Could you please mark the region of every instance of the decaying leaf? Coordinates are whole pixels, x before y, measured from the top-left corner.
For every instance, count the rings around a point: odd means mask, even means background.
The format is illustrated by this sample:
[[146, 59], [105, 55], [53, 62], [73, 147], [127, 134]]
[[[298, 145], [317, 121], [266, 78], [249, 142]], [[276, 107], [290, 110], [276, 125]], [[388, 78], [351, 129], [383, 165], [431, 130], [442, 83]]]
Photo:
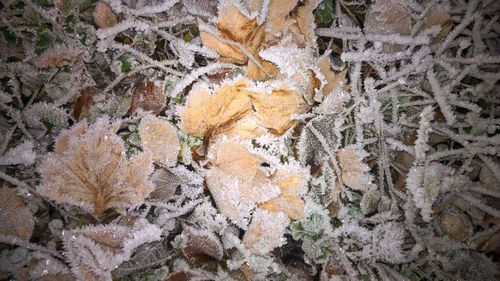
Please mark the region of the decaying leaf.
[[119, 22], [118, 21], [117, 17], [109, 6], [108, 4], [107, 4], [103, 1], [99, 1], [96, 5], [93, 14], [95, 24], [100, 28], [108, 28], [113, 26], [117, 24]]
[[369, 171], [369, 167], [363, 162], [363, 157], [364, 159], [366, 153], [353, 145], [351, 145], [343, 148], [338, 151], [337, 154], [342, 173], [342, 179], [345, 185], [356, 190], [366, 191], [367, 185], [369, 181], [365, 173]]
[[40, 164], [39, 169], [42, 179], [37, 191], [43, 196], [58, 203], [78, 206], [97, 217], [106, 210], [112, 208], [123, 208], [141, 204], [153, 189], [153, 184], [147, 179], [153, 170], [151, 153], [143, 153], [133, 156], [129, 159], [125, 158], [123, 141], [115, 133], [121, 124], [117, 122], [112, 123], [107, 117], [99, 118], [94, 124], [89, 125], [82, 121], [66, 131], [62, 132], [56, 141], [55, 152], [51, 154]]
[[221, 260], [224, 254], [223, 250], [223, 246], [219, 238], [218, 238], [211, 232], [207, 230], [201, 229], [197, 229], [188, 226], [184, 226], [184, 230], [182, 234], [186, 236], [186, 247], [182, 250], [187, 257], [194, 258], [199, 260], [203, 260], [203, 255], [208, 256], [217, 260]]
[[77, 99], [73, 104], [73, 117], [78, 121], [83, 118], [88, 116], [90, 113], [90, 109], [94, 102], [93, 97], [95, 93], [95, 89], [92, 87], [87, 87], [81, 91], [80, 95]]
[[470, 221], [467, 215], [463, 214], [448, 212], [444, 212], [439, 215], [439, 221], [445, 233], [450, 237], [456, 240], [461, 242], [465, 241], [469, 239], [473, 232], [473, 226]]
[[243, 138], [255, 138], [269, 131], [274, 134], [281, 135], [297, 122], [290, 119], [290, 115], [305, 111], [305, 101], [293, 91], [282, 88], [276, 86], [267, 92], [254, 92], [249, 89], [256, 86], [249, 81], [239, 81], [232, 84], [224, 84], [212, 94], [207, 84], [198, 84], [194, 86], [189, 95], [185, 106], [180, 109], [181, 123], [181, 129], [187, 133], [199, 136], [206, 136], [210, 134], [223, 134], [231, 136], [237, 135]]
[[285, 214], [280, 212], [276, 213], [272, 213], [261, 209], [256, 209], [251, 223], [242, 240], [246, 248], [252, 253], [259, 255], [265, 255], [277, 247], [283, 245], [286, 241], [284, 235], [286, 228], [290, 222], [288, 218]]
[[3, 235], [11, 235], [19, 238], [23, 240], [29, 240], [33, 232], [34, 226], [33, 216], [21, 197], [17, 195], [15, 189], [4, 187], [0, 187], [0, 226], [1, 224], [0, 233]]
[[41, 55], [36, 58], [35, 65], [40, 68], [60, 67], [66, 64], [69, 64], [74, 61], [78, 58], [82, 51], [75, 48], [69, 47], [63, 44], [59, 44], [45, 50]]
[[[375, 4], [370, 6], [366, 14], [364, 26], [367, 33], [378, 34], [390, 34], [409, 35], [411, 31], [411, 17], [407, 8], [402, 5], [400, 1], [394, 0], [377, 0]], [[384, 52], [390, 53], [399, 51], [401, 50], [401, 46], [386, 43], [383, 48]]]
[[165, 93], [164, 95], [163, 87], [160, 81], [156, 80], [152, 81], [142, 82], [135, 84], [132, 91], [132, 99], [128, 114], [134, 113], [138, 109], [136, 108], [141, 108], [146, 111], [150, 111], [155, 114], [159, 114], [165, 108], [167, 100]]
[[442, 41], [450, 31], [453, 25], [453, 21], [451, 19], [449, 14], [441, 7], [436, 8], [432, 9], [423, 21], [423, 23], [420, 28], [420, 30], [425, 30], [431, 27], [436, 25], [441, 27], [440, 31], [433, 40], [433, 43], [437, 43]]
[[151, 153], [154, 161], [165, 166], [172, 166], [176, 164], [178, 154], [180, 150], [180, 144], [175, 127], [167, 121], [149, 114], [143, 117], [139, 125], [139, 133], [142, 145], [145, 150]]
[[122, 263], [129, 260], [137, 247], [143, 244], [159, 240], [162, 232], [158, 227], [141, 218], [136, 220], [131, 226], [127, 226], [116, 224], [112, 224], [92, 226], [87, 226], [77, 230], [65, 231], [62, 236], [66, 255], [70, 263], [72, 272], [79, 281], [97, 280], [111, 281], [112, 277], [111, 272]]

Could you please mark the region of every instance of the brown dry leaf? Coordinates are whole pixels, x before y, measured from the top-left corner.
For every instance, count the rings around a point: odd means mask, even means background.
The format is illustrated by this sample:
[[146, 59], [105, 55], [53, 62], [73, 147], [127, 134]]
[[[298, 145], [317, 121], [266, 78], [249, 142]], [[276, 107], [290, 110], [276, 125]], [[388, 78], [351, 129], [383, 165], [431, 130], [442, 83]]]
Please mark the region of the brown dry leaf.
[[142, 83], [142, 82], [137, 84], [133, 87], [131, 104], [129, 109], [128, 114], [134, 113], [137, 109], [137, 108], [141, 108], [146, 111], [150, 111], [155, 114], [159, 114], [163, 110], [166, 105], [167, 99], [164, 93], [163, 88], [160, 81], [156, 80], [154, 81], [149, 81]]
[[[298, 7], [294, 18], [301, 33], [303, 37], [304, 43], [303, 41], [304, 46], [316, 47], [316, 38], [314, 30], [315, 28], [315, 20], [313, 12], [322, 1], [314, 0], [306, 0], [303, 5]], [[301, 44], [298, 45], [301, 46]]]
[[251, 101], [249, 96], [249, 92], [246, 88], [248, 84], [242, 81], [231, 85], [226, 85], [216, 90], [214, 94], [210, 96], [210, 90], [206, 84], [198, 84], [194, 86], [190, 92], [186, 102], [186, 106], [180, 109], [180, 116], [182, 120], [180, 127], [184, 132], [198, 136], [204, 136], [214, 131], [223, 126], [227, 125], [243, 116], [251, 110]]
[[317, 64], [320, 69], [321, 72], [325, 77], [328, 83], [324, 86], [323, 91], [323, 96], [325, 97], [331, 93], [332, 91], [340, 82], [341, 81], [345, 79], [347, 73], [347, 69], [344, 70], [336, 74], [331, 68], [331, 62], [329, 56], [323, 56], [318, 62]]
[[304, 177], [297, 173], [293, 174], [288, 172], [278, 171], [273, 179], [273, 183], [277, 184], [280, 188], [281, 194], [277, 197], [263, 203], [258, 206], [261, 208], [273, 212], [283, 212], [288, 215], [289, 218], [295, 220], [302, 218], [304, 214], [304, 202], [300, 196], [304, 194], [306, 190], [304, 188]]
[[433, 26], [437, 25], [441, 27], [441, 30], [433, 40], [433, 43], [437, 43], [442, 41], [447, 35], [451, 30], [453, 26], [453, 22], [450, 17], [448, 13], [438, 6], [437, 8], [431, 10], [429, 14], [425, 18], [421, 27], [420, 26], [420, 30], [425, 30]]
[[40, 68], [60, 67], [70, 64], [79, 58], [80, 54], [81, 54], [81, 50], [74, 48], [70, 48], [63, 44], [59, 44], [52, 47], [44, 51], [41, 55], [37, 57], [35, 61], [35, 65]]
[[88, 125], [84, 122], [79, 123], [69, 130], [61, 133], [56, 142], [55, 149], [56, 153], [51, 154], [40, 164], [39, 169], [42, 179], [37, 191], [43, 196], [62, 204], [67, 204], [80, 207], [97, 217], [106, 210], [112, 208], [121, 208], [133, 206], [142, 203], [153, 189], [153, 185], [148, 179], [153, 170], [151, 153], [143, 153], [133, 156], [129, 159], [125, 158], [123, 141], [114, 133], [119, 129], [120, 123], [111, 123], [108, 118], [100, 118], [93, 125]]
[[238, 136], [244, 139], [254, 138], [269, 132], [278, 135], [282, 134], [297, 122], [290, 119], [290, 115], [305, 112], [306, 104], [303, 98], [293, 91], [282, 89], [274, 89], [269, 93], [259, 93], [250, 91], [248, 88], [255, 85], [245, 81], [239, 81], [229, 85], [224, 85], [211, 95], [210, 90], [206, 84], [196, 84], [190, 92], [185, 106], [180, 109], [181, 122], [180, 127], [186, 133], [198, 136], [224, 135], [231, 136]]
[[[268, 17], [267, 15], [265, 30], [266, 28], [267, 37], [272, 36], [279, 37], [285, 29], [289, 15], [292, 11], [298, 4], [298, 0], [271, 0], [269, 4]], [[272, 41], [272, 38], [266, 38], [266, 41]]]
[[303, 98], [294, 92], [289, 90], [277, 89], [272, 91], [272, 93], [252, 93], [252, 102], [256, 112], [255, 114], [261, 119], [263, 126], [269, 129], [273, 134], [280, 135], [283, 133], [296, 123], [296, 121], [289, 119], [290, 115], [303, 112], [306, 110], [306, 104]]
[[80, 95], [74, 103], [73, 106], [73, 117], [78, 121], [79, 121], [83, 118], [88, 117], [90, 114], [90, 109], [94, 102], [93, 97], [95, 93], [95, 89], [92, 87], [87, 87], [81, 91]]
[[183, 250], [184, 254], [185, 255], [190, 258], [193, 258], [199, 261], [207, 261], [206, 256], [213, 258], [217, 260], [221, 260], [224, 254], [223, 250], [223, 246], [220, 240], [211, 232], [207, 230], [200, 229], [196, 229], [188, 226], [184, 226], [183, 236], [184, 234], [187, 239], [186, 246]]
[[242, 241], [245, 246], [251, 253], [259, 255], [266, 255], [275, 248], [284, 244], [286, 240], [283, 236], [290, 222], [286, 215], [280, 212], [276, 213], [272, 213], [262, 209], [257, 208], [254, 213], [253, 219], [248, 229], [245, 233]]
[[165, 166], [174, 166], [177, 162], [177, 157], [180, 150], [180, 144], [175, 127], [167, 121], [149, 114], [142, 118], [138, 128], [143, 148], [147, 151], [151, 152], [153, 159], [155, 162]]
[[[405, 7], [397, 0], [377, 0], [375, 4], [370, 6], [365, 16], [365, 21], [364, 25], [367, 33], [380, 34], [392, 34], [409, 35], [411, 31], [411, 16]], [[390, 53], [399, 51], [403, 48], [397, 45], [385, 43], [383, 48], [384, 52]]]
[[439, 221], [441, 226], [446, 234], [453, 239], [463, 242], [469, 239], [473, 232], [473, 225], [465, 214], [454, 213], [450, 212], [445, 212], [439, 215]]
[[3, 235], [11, 235], [20, 238], [20, 239], [29, 241], [33, 232], [34, 226], [33, 216], [21, 197], [17, 195], [15, 189], [4, 187], [0, 187], [0, 226], [1, 224], [0, 233]]
[[113, 223], [105, 225], [87, 226], [78, 230], [64, 231], [62, 238], [67, 258], [72, 269], [72, 272], [79, 281], [112, 281], [112, 270], [116, 269], [123, 262], [129, 260], [137, 247], [143, 244], [160, 240], [162, 230], [155, 225], [151, 224], [145, 219], [141, 218], [136, 220], [131, 226], [126, 226]]
[[223, 38], [240, 44], [261, 63], [267, 74], [257, 67], [253, 62], [249, 62], [249, 58], [236, 46], [222, 42], [210, 33], [202, 30], [200, 33], [201, 38], [204, 45], [216, 51], [220, 56], [220, 61], [244, 65], [248, 63], [248, 71], [247, 76], [253, 79], [262, 79], [269, 78], [268, 75], [275, 76], [277, 72], [276, 67], [271, 63], [262, 61], [258, 55], [262, 45], [265, 35], [264, 29], [262, 25], [257, 25], [257, 18], [248, 18], [232, 3], [228, 1], [222, 1], [220, 4], [218, 18], [216, 25], [217, 29], [217, 35]]
[[337, 152], [337, 156], [341, 167], [341, 171], [343, 183], [349, 187], [356, 190], [366, 191], [367, 185], [366, 187], [367, 182], [365, 174], [370, 169], [363, 161], [364, 155], [365, 153], [356, 148], [354, 145], [350, 145], [341, 149]]
[[110, 7], [105, 2], [101, 1], [99, 1], [96, 5], [94, 10], [93, 12], [93, 16], [95, 24], [100, 28], [107, 28], [112, 27], [118, 23], [118, 21], [117, 17]]
[[[221, 130], [220, 129], [220, 134], [229, 137], [238, 137], [242, 140], [247, 140], [259, 137], [267, 133], [268, 131], [261, 123], [260, 119], [256, 115], [252, 113], [248, 113], [240, 119], [230, 124]], [[213, 141], [216, 142], [216, 140]]]

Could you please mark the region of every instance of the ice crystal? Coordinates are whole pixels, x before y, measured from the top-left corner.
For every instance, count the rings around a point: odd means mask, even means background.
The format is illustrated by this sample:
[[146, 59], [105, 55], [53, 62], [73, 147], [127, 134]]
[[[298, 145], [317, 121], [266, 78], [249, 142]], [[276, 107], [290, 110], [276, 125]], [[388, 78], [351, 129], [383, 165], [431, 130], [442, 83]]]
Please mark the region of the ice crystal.
[[144, 150], [151, 153], [154, 161], [166, 166], [171, 166], [175, 165], [177, 161], [177, 157], [180, 147], [175, 127], [166, 121], [151, 115], [146, 115], [141, 121], [139, 125], [139, 133]]

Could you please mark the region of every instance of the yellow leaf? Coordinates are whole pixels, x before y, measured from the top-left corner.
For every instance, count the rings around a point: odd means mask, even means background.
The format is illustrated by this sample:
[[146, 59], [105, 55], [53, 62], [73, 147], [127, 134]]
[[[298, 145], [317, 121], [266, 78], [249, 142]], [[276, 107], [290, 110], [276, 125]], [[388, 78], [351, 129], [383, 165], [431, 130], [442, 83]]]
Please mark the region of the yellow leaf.
[[338, 157], [342, 172], [342, 179], [345, 185], [357, 190], [366, 191], [366, 187], [367, 188], [364, 174], [369, 170], [368, 166], [363, 162], [363, 157], [362, 152], [358, 150], [355, 146], [351, 145], [341, 149], [337, 153], [337, 157]]
[[251, 93], [252, 102], [256, 112], [255, 113], [261, 120], [264, 127], [268, 128], [273, 134], [280, 135], [290, 128], [296, 121], [290, 119], [290, 115], [297, 113], [305, 112], [306, 104], [302, 97], [290, 90], [276, 89], [269, 93]]
[[172, 166], [176, 164], [178, 154], [180, 149], [180, 145], [175, 127], [167, 121], [148, 114], [141, 121], [138, 129], [142, 144], [145, 149], [151, 152], [154, 161], [165, 166]]

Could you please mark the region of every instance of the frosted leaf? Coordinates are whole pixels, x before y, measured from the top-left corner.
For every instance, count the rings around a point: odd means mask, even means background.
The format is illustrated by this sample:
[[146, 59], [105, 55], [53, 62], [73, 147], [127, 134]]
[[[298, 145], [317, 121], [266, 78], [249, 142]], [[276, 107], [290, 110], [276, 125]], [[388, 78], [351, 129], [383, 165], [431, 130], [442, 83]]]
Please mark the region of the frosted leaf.
[[424, 167], [422, 166], [414, 166], [409, 170], [406, 182], [406, 189], [412, 194], [415, 205], [419, 210], [425, 223], [431, 221], [433, 212], [432, 207], [440, 192], [444, 187], [441, 186], [444, 178], [451, 175], [452, 171], [450, 168], [438, 163], [432, 163]]
[[23, 114], [26, 124], [30, 127], [53, 133], [58, 133], [59, 131], [68, 127], [68, 115], [66, 111], [55, 105], [51, 103], [39, 102], [41, 103], [36, 103], [26, 109]]
[[11, 235], [27, 241], [30, 239], [34, 228], [34, 223], [33, 216], [21, 197], [17, 195], [15, 189], [4, 187], [0, 187], [0, 226], [1, 224], [0, 233], [3, 235]]
[[37, 191], [43, 196], [58, 203], [67, 204], [78, 206], [97, 217], [106, 210], [112, 208], [122, 208], [134, 206], [143, 202], [144, 198], [153, 190], [153, 184], [147, 179], [153, 171], [151, 153], [144, 153], [133, 156], [129, 159], [125, 159], [125, 151], [123, 142], [115, 132], [119, 129], [120, 123], [111, 123], [108, 118], [100, 118], [94, 124], [88, 125], [84, 122], [79, 123], [63, 133], [57, 138], [55, 146], [55, 153], [50, 154], [40, 164], [39, 169], [42, 179]]
[[257, 208], [254, 213], [252, 221], [247, 231], [246, 231], [242, 241], [246, 248], [252, 253], [259, 255], [266, 255], [275, 248], [283, 245], [286, 241], [284, 235], [286, 228], [290, 222], [288, 218], [285, 214], [280, 212], [276, 213], [273, 213]]
[[450, 16], [444, 8], [439, 5], [432, 9], [427, 15], [424, 19], [422, 24], [420, 30], [424, 31], [434, 26], [438, 26], [441, 27], [441, 30], [436, 36], [433, 40], [433, 43], [437, 43], [443, 41], [446, 36], [451, 30], [453, 23]]
[[293, 114], [303, 112], [306, 110], [306, 105], [303, 99], [293, 91], [285, 89], [276, 89], [269, 93], [251, 93], [253, 109], [255, 107], [255, 113], [261, 121], [263, 126], [270, 129], [271, 133], [278, 135], [282, 135], [287, 130], [297, 122], [289, 118]]
[[[61, 67], [64, 65], [69, 64], [78, 59], [82, 51], [76, 48], [67, 46], [63, 44], [59, 44], [45, 50], [41, 55], [36, 58], [35, 65], [40, 68]], [[50, 96], [50, 91], [47, 91], [49, 94]]]
[[239, 119], [243, 115], [251, 109], [251, 101], [247, 91], [247, 82], [240, 82], [233, 85], [224, 86], [216, 90], [214, 94], [210, 95], [210, 90], [206, 84], [198, 84], [194, 86], [189, 95], [186, 102], [186, 106], [180, 109], [180, 115], [182, 119], [181, 129], [187, 133], [199, 136], [203, 136], [209, 131], [214, 130], [218, 127], [231, 121]]
[[372, 237], [370, 243], [363, 248], [362, 252], [365, 258], [378, 260], [391, 263], [402, 263], [405, 259], [405, 255], [403, 254], [402, 247], [406, 236], [403, 225], [395, 222], [390, 222], [378, 225], [377, 224], [372, 233]]
[[114, 269], [112, 273], [115, 278], [122, 278], [132, 273], [142, 271], [155, 266], [160, 265], [171, 259], [173, 255], [172, 247], [170, 245], [169, 241], [165, 239], [165, 240], [156, 241], [142, 245], [136, 249], [134, 254], [129, 260], [122, 263], [118, 268]]
[[141, 108], [146, 111], [150, 111], [155, 114], [158, 114], [162, 112], [166, 105], [167, 100], [166, 96], [164, 92], [163, 86], [159, 80], [140, 82], [134, 85], [132, 92], [132, 99], [128, 113], [130, 114], [135, 112], [137, 108]]
[[350, 145], [343, 148], [338, 151], [337, 154], [342, 172], [342, 179], [345, 185], [356, 190], [366, 191], [371, 179], [367, 172], [371, 169], [362, 161], [368, 154], [354, 145]]
[[269, 200], [259, 205], [260, 208], [273, 212], [284, 212], [291, 219], [300, 219], [304, 214], [304, 202], [301, 197], [306, 191], [306, 175], [295, 172], [296, 173], [291, 173], [288, 171], [279, 171], [272, 177], [272, 182], [280, 187], [280, 194], [276, 197]]
[[[343, 94], [338, 90], [334, 91], [338, 86], [340, 89], [340, 82], [345, 79], [347, 73], [347, 69], [345, 69], [339, 73], [335, 73], [331, 68], [331, 62], [329, 56], [324, 56], [318, 60], [317, 64], [321, 72], [325, 77], [327, 83], [323, 89], [322, 96], [318, 95], [318, 97], [314, 96], [316, 101], [321, 101], [325, 97], [332, 95], [336, 95]], [[335, 97], [335, 100], [342, 100], [342, 96], [338, 96], [340, 97]], [[338, 107], [342, 105], [343, 101], [339, 101], [340, 105]], [[340, 108], [334, 112], [340, 112]]]
[[200, 36], [204, 45], [216, 51], [220, 56], [221, 61], [243, 65], [248, 63], [248, 78], [262, 80], [269, 77], [255, 65], [254, 61], [248, 59], [248, 55], [235, 45], [223, 42], [211, 34], [215, 34], [225, 40], [233, 41], [243, 46], [262, 66], [272, 77], [276, 74], [276, 69], [274, 65], [268, 62], [262, 61], [257, 55], [263, 42], [264, 36], [264, 26], [257, 23], [256, 15], [251, 15], [236, 4], [239, 2], [227, 1], [220, 1], [216, 29], [210, 26], [200, 24]]
[[115, 14], [108, 4], [102, 1], [99, 1], [96, 5], [93, 12], [94, 23], [100, 28], [109, 28], [115, 26], [118, 22], [117, 16]]
[[145, 151], [150, 152], [154, 161], [165, 166], [174, 166], [177, 162], [177, 158], [180, 148], [180, 144], [175, 127], [167, 121], [149, 114], [143, 117], [138, 127], [142, 145]]
[[258, 84], [238, 78], [235, 82], [225, 80], [222, 86], [215, 90], [213, 94], [207, 84], [196, 84], [190, 92], [185, 106], [178, 109], [181, 120], [180, 127], [184, 132], [198, 136], [205, 136], [209, 134], [222, 134], [239, 136], [245, 138], [256, 137], [268, 130], [274, 134], [281, 135], [297, 122], [290, 119], [290, 115], [302, 112], [306, 110], [305, 102], [298, 94], [281, 83], [262, 82]]
[[29, 271], [30, 277], [35, 280], [58, 281], [58, 280], [69, 281], [74, 280], [71, 274], [68, 266], [61, 261], [52, 257], [50, 255], [39, 252], [34, 252], [30, 254], [29, 261]]
[[[370, 6], [365, 16], [365, 31], [370, 34], [390, 34], [409, 35], [411, 30], [411, 17], [409, 11], [398, 0], [378, 0], [375, 4]], [[385, 43], [384, 46], [384, 51], [388, 53], [400, 51], [402, 47]]]
[[19, 165], [21, 164], [25, 166], [29, 166], [35, 163], [36, 155], [34, 151], [34, 145], [32, 141], [27, 140], [22, 143], [6, 152], [3, 156], [0, 156], [0, 165]]
[[182, 235], [186, 236], [186, 246], [183, 250], [184, 254], [188, 257], [195, 258], [202, 258], [201, 255], [206, 255], [216, 259], [221, 260], [223, 256], [224, 252], [223, 246], [219, 238], [214, 235], [211, 231], [185, 226]]
[[181, 184], [183, 181], [173, 173], [166, 169], [157, 169], [151, 176], [151, 180], [155, 186], [155, 190], [150, 194], [149, 199], [151, 201], [156, 201], [165, 202], [169, 200], [175, 193], [177, 186]]
[[120, 225], [112, 223], [107, 225], [87, 226], [77, 230], [65, 231], [62, 237], [66, 254], [71, 266], [72, 273], [81, 281], [94, 280], [101, 280], [112, 281], [112, 276], [111, 272], [115, 269], [122, 263], [129, 260], [137, 247], [143, 244], [159, 240], [162, 232], [158, 227], [141, 218], [136, 220], [131, 226]]
[[285, 29], [287, 19], [292, 11], [296, 6], [299, 0], [279, 1], [281, 0], [270, 0], [269, 4], [268, 13], [266, 20], [266, 26], [265, 24], [266, 33], [273, 36], [279, 37]]
[[[328, 155], [325, 149], [333, 148], [337, 140], [337, 137], [332, 129], [335, 123], [335, 119], [331, 116], [326, 115], [324, 116], [320, 116], [315, 118], [310, 121], [310, 125], [305, 127], [302, 131], [297, 145], [298, 157], [303, 165], [317, 165], [323, 162], [323, 161]], [[325, 148], [314, 132], [314, 130], [320, 133], [327, 142], [326, 144], [330, 148]], [[313, 129], [309, 128], [311, 125]]]

